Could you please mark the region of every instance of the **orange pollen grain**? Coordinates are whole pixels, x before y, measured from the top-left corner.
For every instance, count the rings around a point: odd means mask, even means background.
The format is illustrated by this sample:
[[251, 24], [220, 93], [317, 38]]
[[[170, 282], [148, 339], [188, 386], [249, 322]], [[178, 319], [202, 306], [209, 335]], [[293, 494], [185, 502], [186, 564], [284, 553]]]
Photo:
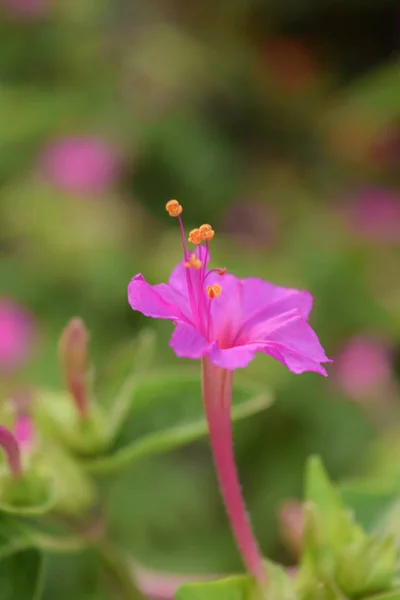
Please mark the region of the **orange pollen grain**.
[[217, 298], [221, 295], [222, 291], [222, 287], [221, 286], [217, 284], [213, 284], [206, 287], [206, 291], [209, 298], [210, 299]]
[[204, 241], [209, 241], [213, 239], [215, 234], [214, 230], [213, 230], [211, 225], [207, 224], [204, 224], [199, 227], [200, 236], [203, 242]]
[[194, 253], [192, 253], [189, 260], [184, 263], [185, 268], [193, 268], [197, 270], [199, 270], [201, 268], [202, 264], [201, 260], [198, 259]]
[[167, 202], [165, 207], [170, 217], [175, 217], [179, 216], [182, 212], [183, 208], [182, 207], [177, 200], [171, 200]]
[[195, 229], [191, 230], [188, 237], [188, 241], [193, 244], [197, 245], [201, 243], [202, 239], [199, 227]]

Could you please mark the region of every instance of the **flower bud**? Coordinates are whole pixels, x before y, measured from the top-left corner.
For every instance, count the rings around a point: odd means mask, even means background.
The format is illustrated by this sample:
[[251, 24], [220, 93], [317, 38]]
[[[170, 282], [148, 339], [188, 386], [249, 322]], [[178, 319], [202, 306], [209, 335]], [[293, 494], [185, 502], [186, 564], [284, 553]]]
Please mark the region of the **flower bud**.
[[22, 474], [22, 470], [21, 455], [20, 448], [17, 440], [14, 434], [6, 428], [0, 424], [0, 445], [6, 454], [6, 458], [10, 472], [13, 476], [18, 477]]
[[74, 318], [66, 326], [61, 335], [59, 342], [59, 360], [63, 373], [66, 386], [74, 400], [78, 411], [82, 418], [86, 418], [88, 415], [89, 404], [88, 389], [88, 383], [89, 333], [83, 321], [78, 318]]

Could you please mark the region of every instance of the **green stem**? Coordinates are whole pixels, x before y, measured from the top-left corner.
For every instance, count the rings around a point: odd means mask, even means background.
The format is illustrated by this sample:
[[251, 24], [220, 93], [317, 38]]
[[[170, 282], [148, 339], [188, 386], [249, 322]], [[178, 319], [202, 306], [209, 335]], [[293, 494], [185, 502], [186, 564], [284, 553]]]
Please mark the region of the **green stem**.
[[109, 576], [118, 593], [117, 597], [121, 600], [145, 600], [145, 598], [137, 588], [135, 585], [133, 577], [132, 569], [130, 569], [124, 557], [108, 543], [102, 542], [95, 545], [94, 548], [100, 556], [104, 569]]

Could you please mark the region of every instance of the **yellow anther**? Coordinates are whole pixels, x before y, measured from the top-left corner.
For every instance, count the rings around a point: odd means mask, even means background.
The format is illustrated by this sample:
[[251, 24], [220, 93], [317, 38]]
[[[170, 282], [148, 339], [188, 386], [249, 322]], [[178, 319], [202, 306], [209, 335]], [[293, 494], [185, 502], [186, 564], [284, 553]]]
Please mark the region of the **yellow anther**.
[[222, 291], [222, 287], [221, 286], [217, 284], [213, 284], [206, 287], [206, 291], [208, 296], [210, 299], [217, 298], [221, 295]]
[[167, 211], [171, 217], [175, 217], [179, 216], [182, 212], [182, 207], [177, 200], [174, 199], [167, 202], [165, 207]]
[[207, 224], [204, 224], [199, 227], [200, 236], [203, 241], [209, 241], [213, 239], [215, 234], [214, 230], [213, 230], [211, 225]]
[[201, 243], [202, 241], [201, 233], [199, 228], [198, 228], [191, 230], [188, 237], [188, 241], [193, 244], [197, 245]]
[[198, 259], [194, 253], [192, 253], [189, 260], [184, 263], [184, 266], [187, 268], [193, 268], [197, 270], [198, 270], [201, 268], [202, 264], [201, 260]]

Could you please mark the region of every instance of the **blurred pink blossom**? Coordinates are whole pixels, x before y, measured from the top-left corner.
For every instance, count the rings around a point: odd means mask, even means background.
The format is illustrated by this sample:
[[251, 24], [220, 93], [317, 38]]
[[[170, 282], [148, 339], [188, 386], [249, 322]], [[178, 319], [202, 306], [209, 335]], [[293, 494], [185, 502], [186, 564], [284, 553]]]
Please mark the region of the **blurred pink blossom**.
[[351, 228], [355, 235], [362, 238], [378, 242], [393, 244], [400, 244], [400, 192], [376, 188], [372, 188], [359, 192], [350, 203], [348, 215]]
[[50, 0], [0, 0], [0, 4], [4, 5], [14, 14], [23, 17], [37, 17], [42, 15], [47, 12], [50, 4]]
[[236, 238], [237, 242], [241, 244], [256, 247], [268, 247], [274, 243], [276, 239], [276, 232], [277, 228], [276, 215], [270, 206], [249, 200], [244, 199], [229, 207], [222, 219], [221, 228], [223, 232]]
[[31, 350], [34, 339], [34, 324], [31, 315], [21, 307], [9, 299], [0, 296], [0, 374], [7, 373], [16, 368], [27, 359]]
[[369, 397], [377, 392], [387, 384], [390, 379], [391, 373], [391, 366], [390, 353], [388, 348], [382, 341], [369, 337], [353, 337], [342, 350], [336, 360], [334, 373], [336, 380], [342, 391], [352, 399], [358, 401]]
[[97, 195], [103, 192], [113, 185], [118, 176], [120, 162], [116, 150], [104, 140], [96, 137], [79, 135], [54, 140], [45, 150], [41, 160], [41, 169], [44, 176], [55, 185], [68, 192], [79, 194]]

